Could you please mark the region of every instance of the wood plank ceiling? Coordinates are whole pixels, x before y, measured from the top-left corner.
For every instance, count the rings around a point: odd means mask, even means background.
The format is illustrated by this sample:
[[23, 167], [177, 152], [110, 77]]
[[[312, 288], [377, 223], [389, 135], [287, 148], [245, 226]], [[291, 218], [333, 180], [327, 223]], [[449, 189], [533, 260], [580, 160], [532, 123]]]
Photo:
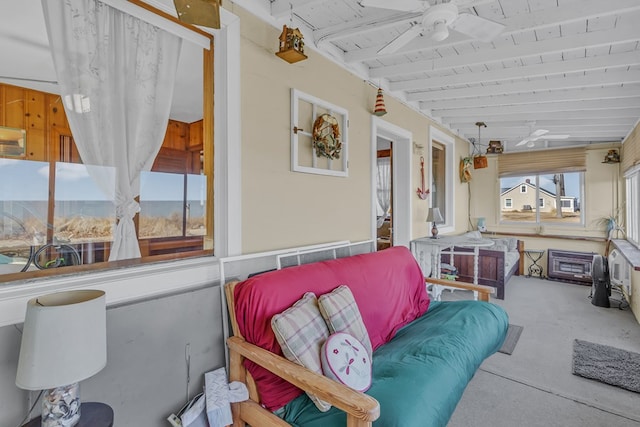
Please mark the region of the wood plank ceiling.
[[[479, 137], [476, 122], [483, 121], [488, 126], [481, 131], [481, 146], [489, 140], [502, 140], [506, 151], [527, 150], [620, 141], [631, 131], [640, 116], [640, 0], [454, 0], [461, 14], [468, 13], [505, 25], [503, 31], [489, 42], [483, 42], [451, 29], [448, 38], [439, 42], [432, 40], [433, 27], [423, 27], [420, 34], [393, 53], [378, 52], [413, 25], [421, 25], [424, 11], [434, 7], [441, 0], [431, 0], [418, 11], [400, 11], [372, 7], [370, 3], [385, 4], [375, 0], [275, 0], [265, 5], [265, 0], [239, 0], [238, 4], [249, 9], [264, 9], [274, 23], [297, 26], [304, 33], [306, 46], [312, 46], [409, 105], [440, 122], [467, 139]], [[542, 133], [541, 129], [549, 131], [538, 139], [517, 145], [533, 132]], [[415, 0], [388, 0], [387, 5], [415, 4]], [[545, 135], [570, 135], [565, 139], [546, 139]]]

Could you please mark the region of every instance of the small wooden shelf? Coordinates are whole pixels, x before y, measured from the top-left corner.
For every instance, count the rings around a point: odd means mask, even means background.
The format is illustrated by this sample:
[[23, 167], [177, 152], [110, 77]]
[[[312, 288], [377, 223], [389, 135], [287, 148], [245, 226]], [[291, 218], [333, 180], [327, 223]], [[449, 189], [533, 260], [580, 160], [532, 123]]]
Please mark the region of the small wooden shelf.
[[287, 50], [276, 52], [276, 55], [281, 58], [290, 63], [294, 63], [308, 58], [307, 57], [306, 55], [292, 48]]

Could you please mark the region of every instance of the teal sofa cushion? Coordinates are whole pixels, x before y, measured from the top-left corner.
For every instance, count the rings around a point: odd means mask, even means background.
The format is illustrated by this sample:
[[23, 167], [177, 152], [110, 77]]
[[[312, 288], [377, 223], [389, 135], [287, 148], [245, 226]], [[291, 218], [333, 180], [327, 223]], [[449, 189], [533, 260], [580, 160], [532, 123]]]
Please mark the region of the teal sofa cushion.
[[[503, 343], [508, 326], [508, 315], [503, 309], [495, 304], [475, 301], [432, 302], [427, 313], [400, 329], [391, 341], [376, 350], [373, 356], [373, 383], [367, 394], [377, 399], [380, 405], [380, 417], [372, 425], [380, 427], [444, 427], [449, 420], [468, 383], [484, 359], [497, 351]], [[294, 427], [345, 427], [346, 415], [336, 407], [325, 413], [319, 411], [306, 395], [301, 395], [275, 412]]]

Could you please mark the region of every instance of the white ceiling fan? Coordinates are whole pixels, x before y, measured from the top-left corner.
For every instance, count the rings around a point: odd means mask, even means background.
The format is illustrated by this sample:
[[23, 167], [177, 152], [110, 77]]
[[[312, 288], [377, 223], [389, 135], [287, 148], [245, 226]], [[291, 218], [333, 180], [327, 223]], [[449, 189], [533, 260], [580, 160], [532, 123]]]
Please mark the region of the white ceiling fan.
[[459, 9], [474, 7], [481, 4], [491, 3], [496, 0], [452, 0], [431, 5], [428, 0], [361, 0], [360, 4], [365, 7], [374, 7], [406, 12], [424, 12], [419, 21], [412, 22], [411, 27], [401, 34], [378, 51], [379, 54], [388, 54], [396, 52], [420, 34], [431, 32], [431, 39], [435, 41], [445, 40], [449, 35], [449, 28], [476, 39], [487, 42], [494, 38], [504, 29], [505, 25], [468, 13], [459, 13]]
[[567, 134], [562, 134], [550, 135], [549, 130], [543, 129], [538, 129], [534, 131], [531, 131], [529, 135], [516, 144], [516, 146], [527, 145], [527, 147], [532, 148], [535, 142], [540, 139], [551, 140], [562, 140], [566, 139], [571, 136]]

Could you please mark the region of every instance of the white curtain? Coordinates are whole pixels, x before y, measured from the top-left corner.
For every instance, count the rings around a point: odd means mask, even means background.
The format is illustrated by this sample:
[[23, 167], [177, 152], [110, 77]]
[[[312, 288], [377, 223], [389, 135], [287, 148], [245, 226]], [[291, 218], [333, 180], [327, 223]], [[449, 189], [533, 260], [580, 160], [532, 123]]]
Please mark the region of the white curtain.
[[[45, 20], [61, 94], [74, 139], [84, 164], [114, 167], [116, 177], [115, 189], [116, 219], [113, 244], [109, 261], [140, 257], [133, 219], [140, 208], [135, 199], [139, 194], [140, 171], [149, 171], [162, 144], [168, 121], [178, 60], [182, 41], [177, 37], [141, 20], [95, 0], [42, 0]], [[103, 176], [92, 175], [100, 185], [107, 187]]]
[[378, 205], [383, 213], [377, 218], [377, 228], [382, 227], [385, 219], [389, 214], [391, 202], [391, 166], [389, 157], [382, 157], [377, 159], [377, 197]]

